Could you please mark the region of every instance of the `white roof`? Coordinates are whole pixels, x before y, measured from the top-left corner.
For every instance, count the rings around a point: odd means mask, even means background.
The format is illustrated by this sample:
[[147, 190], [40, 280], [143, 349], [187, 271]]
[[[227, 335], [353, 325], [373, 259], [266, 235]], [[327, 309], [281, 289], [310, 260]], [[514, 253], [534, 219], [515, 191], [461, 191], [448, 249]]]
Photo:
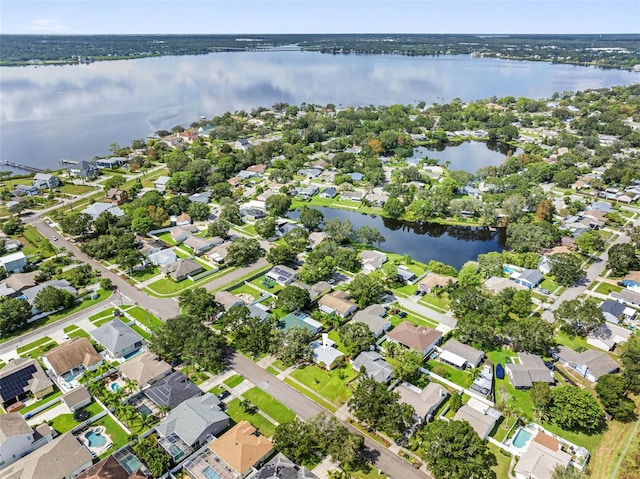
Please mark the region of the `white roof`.
[[26, 257], [23, 252], [17, 252], [11, 254], [0, 257], [0, 262], [1, 264], [5, 264], [22, 259], [26, 259]]
[[444, 349], [440, 355], [440, 359], [446, 362], [453, 364], [458, 367], [463, 367], [467, 361], [466, 359], [452, 352], [445, 350]]
[[165, 185], [170, 179], [170, 177], [166, 176], [160, 176], [155, 180], [154, 184], [156, 184]]

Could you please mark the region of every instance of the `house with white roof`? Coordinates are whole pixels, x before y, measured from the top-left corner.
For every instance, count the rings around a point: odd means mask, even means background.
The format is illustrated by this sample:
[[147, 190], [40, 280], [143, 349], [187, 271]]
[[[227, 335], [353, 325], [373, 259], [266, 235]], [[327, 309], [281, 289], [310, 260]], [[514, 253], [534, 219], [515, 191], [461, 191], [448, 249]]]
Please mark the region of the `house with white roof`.
[[267, 278], [271, 279], [281, 285], [286, 286], [292, 283], [297, 277], [297, 272], [291, 268], [284, 265], [276, 265], [266, 274]]
[[156, 266], [166, 266], [176, 262], [178, 258], [173, 248], [168, 248], [152, 253], [147, 256], [148, 261], [152, 264]]
[[322, 333], [322, 337], [321, 340], [316, 340], [310, 343], [312, 351], [312, 356], [315, 363], [329, 370], [331, 370], [344, 360], [344, 354], [336, 348], [335, 342], [328, 338], [328, 333]]
[[604, 323], [591, 331], [587, 336], [587, 343], [605, 351], [613, 351], [617, 345], [625, 342], [632, 336], [632, 331], [621, 326], [611, 323]]
[[22, 273], [27, 266], [28, 262], [23, 252], [19, 251], [18, 252], [7, 255], [0, 257], [0, 265], [8, 274], [15, 273]]
[[119, 218], [125, 216], [124, 212], [121, 208], [110, 203], [97, 202], [90, 205], [81, 212], [91, 216], [93, 220], [97, 219], [103, 212], [108, 211], [116, 217]]
[[154, 187], [157, 191], [162, 192], [166, 191], [166, 186], [170, 179], [170, 177], [166, 176], [159, 176], [154, 182]]
[[442, 361], [452, 365], [457, 368], [462, 369], [468, 368], [472, 369], [478, 367], [478, 366], [484, 357], [484, 352], [461, 342], [455, 339], [450, 339], [442, 348], [439, 358]]

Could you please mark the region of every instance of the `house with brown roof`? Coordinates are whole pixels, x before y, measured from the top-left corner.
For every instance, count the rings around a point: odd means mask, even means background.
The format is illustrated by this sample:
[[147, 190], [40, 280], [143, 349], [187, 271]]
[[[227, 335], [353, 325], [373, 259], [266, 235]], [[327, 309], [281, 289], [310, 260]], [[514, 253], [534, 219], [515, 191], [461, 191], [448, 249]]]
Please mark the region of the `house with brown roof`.
[[61, 400], [68, 408], [72, 413], [91, 403], [92, 399], [92, 396], [84, 385], [74, 388], [62, 395]]
[[74, 377], [86, 370], [95, 370], [103, 361], [102, 357], [98, 354], [88, 338], [84, 337], [74, 337], [42, 356], [43, 363], [55, 374], [59, 381], [65, 381]]
[[75, 479], [147, 479], [147, 476], [138, 471], [130, 473], [111, 455], [97, 463], [76, 477]]
[[162, 379], [171, 373], [172, 370], [170, 365], [160, 359], [153, 352], [146, 351], [135, 356], [131, 359], [121, 364], [118, 368], [125, 377], [135, 382], [140, 390]]
[[408, 348], [414, 349], [421, 352], [425, 356], [429, 354], [436, 346], [442, 338], [441, 332], [431, 328], [423, 326], [417, 326], [406, 321], [400, 324], [392, 330], [385, 333], [386, 339], [395, 342]]
[[115, 206], [119, 206], [128, 201], [128, 192], [119, 188], [110, 188], [106, 193], [105, 197], [108, 202]]
[[228, 311], [230, 309], [235, 306], [242, 306], [246, 303], [238, 296], [234, 294], [227, 291], [222, 290], [215, 293], [214, 297], [215, 301], [222, 305], [224, 309]]
[[432, 291], [436, 288], [443, 288], [448, 286], [448, 285], [457, 283], [457, 278], [450, 276], [441, 275], [433, 272], [429, 272], [419, 281], [419, 290], [427, 292], [427, 293]]
[[184, 226], [191, 225], [192, 223], [192, 219], [190, 215], [184, 212], [181, 213], [181, 214], [177, 216], [175, 222], [176, 226]]
[[273, 446], [270, 440], [259, 434], [257, 430], [247, 421], [240, 421], [239, 423], [217, 439], [209, 444], [209, 449], [235, 472], [243, 478], [252, 471], [254, 466], [268, 458], [273, 453]]
[[335, 291], [333, 292], [322, 296], [318, 302], [318, 309], [327, 314], [336, 314], [344, 318], [346, 318], [358, 309], [357, 304], [350, 300], [347, 292], [343, 291]]
[[4, 407], [18, 403], [30, 395], [37, 399], [41, 398], [53, 392], [53, 384], [36, 359], [26, 358], [17, 358], [8, 362], [0, 371], [0, 401]]
[[261, 175], [265, 173], [267, 166], [264, 164], [257, 164], [259, 165], [254, 165], [247, 168], [246, 167], [246, 171], [256, 173]]

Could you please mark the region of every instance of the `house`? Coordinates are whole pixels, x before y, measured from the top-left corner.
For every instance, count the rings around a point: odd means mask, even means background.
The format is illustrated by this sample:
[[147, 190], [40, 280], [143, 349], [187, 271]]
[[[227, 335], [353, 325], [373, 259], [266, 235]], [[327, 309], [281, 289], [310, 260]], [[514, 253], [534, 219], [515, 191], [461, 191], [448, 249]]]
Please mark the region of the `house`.
[[284, 456], [282, 453], [278, 453], [275, 457], [253, 474], [250, 479], [319, 479], [316, 475], [304, 467], [297, 465]]
[[213, 437], [217, 435], [229, 426], [229, 417], [220, 407], [220, 401], [214, 394], [206, 393], [201, 396], [196, 396], [186, 400], [170, 411], [167, 417], [155, 427], [159, 437], [158, 444], [163, 447], [176, 463], [186, 456], [195, 449], [204, 444]]
[[295, 224], [287, 222], [286, 222], [280, 226], [279, 225], [276, 229], [276, 235], [281, 238], [282, 238], [288, 233], [294, 230], [299, 229], [303, 229]]
[[189, 200], [194, 203], [201, 203], [206, 205], [210, 203], [211, 196], [211, 192], [209, 191], [203, 191], [205, 192], [197, 193], [193, 194], [189, 196]]
[[277, 195], [278, 193], [272, 190], [267, 190], [257, 196], [256, 199], [258, 201], [264, 203], [272, 196]]
[[155, 354], [149, 351], [146, 351], [135, 356], [131, 359], [119, 365], [118, 368], [122, 375], [135, 382], [139, 390], [140, 390], [164, 378], [172, 372], [171, 366], [167, 363], [158, 358]]
[[258, 319], [262, 322], [272, 317], [267, 307], [259, 303], [251, 303], [246, 306], [249, 311], [250, 316]]
[[387, 195], [381, 194], [371, 193], [366, 196], [366, 200], [370, 202], [373, 206], [378, 207], [382, 207], [385, 205], [389, 198]]
[[125, 216], [124, 211], [120, 208], [110, 203], [97, 202], [90, 205], [80, 212], [90, 215], [94, 221], [103, 213], [108, 210], [112, 214], [117, 218]]
[[291, 284], [297, 277], [297, 272], [291, 268], [283, 265], [275, 265], [267, 274], [266, 272], [266, 277], [274, 281], [283, 286]]
[[539, 432], [520, 457], [513, 470], [514, 475], [518, 479], [552, 479], [554, 471], [557, 467], [566, 468], [571, 464], [571, 456], [559, 448], [555, 449], [550, 449], [536, 440], [543, 432]]
[[258, 219], [266, 218], [266, 213], [260, 208], [252, 206], [248, 206], [240, 208], [239, 213], [241, 218], [245, 221], [254, 221]]
[[[5, 239], [4, 242], [4, 246], [7, 253], [12, 253], [17, 251], [23, 247], [22, 243], [17, 239]], [[1, 239], [0, 239], [1, 242], [3, 240]]]
[[359, 202], [363, 200], [366, 194], [366, 192], [362, 191], [343, 191], [340, 193], [341, 199]]
[[314, 335], [322, 331], [323, 325], [313, 319], [308, 315], [301, 311], [298, 310], [288, 314], [279, 320], [278, 327], [286, 332], [295, 327], [300, 327], [309, 330]]
[[357, 182], [363, 181], [365, 176], [365, 175], [359, 172], [350, 172], [349, 175], [352, 181]]
[[187, 226], [192, 224], [193, 222], [191, 216], [184, 212], [181, 213], [181, 214], [177, 216], [175, 222], [176, 226]]
[[531, 290], [544, 280], [542, 273], [536, 269], [524, 269], [521, 271], [514, 271], [510, 276], [515, 283], [523, 286]]
[[170, 180], [171, 178], [167, 176], [159, 176], [154, 182], [154, 187], [157, 191], [162, 192], [166, 191], [167, 184]]
[[518, 353], [519, 363], [506, 364], [505, 369], [513, 386], [517, 389], [527, 389], [531, 388], [534, 382], [544, 382], [551, 385], [554, 384], [553, 373], [545, 364], [539, 356], [528, 353], [523, 352]]
[[151, 238], [144, 238], [136, 235], [136, 249], [142, 254], [146, 256], [160, 251], [165, 248], [165, 243], [159, 240]]
[[605, 351], [613, 351], [617, 345], [625, 342], [631, 337], [632, 331], [618, 325], [610, 323], [605, 323], [592, 330], [587, 336], [587, 343]]
[[504, 290], [509, 288], [517, 290], [527, 290], [528, 288], [514, 282], [511, 279], [497, 276], [492, 276], [485, 281], [483, 285], [487, 290], [499, 293]]
[[619, 370], [619, 365], [605, 352], [593, 350], [589, 350], [579, 353], [568, 347], [564, 346], [560, 346], [553, 354], [554, 359], [556, 359], [561, 363], [592, 382], [597, 382], [601, 376], [608, 374], [613, 374]]
[[380, 354], [374, 351], [364, 351], [357, 356], [352, 362], [352, 367], [357, 371], [361, 371], [363, 367], [366, 375], [374, 379], [378, 382], [384, 383], [388, 383], [392, 376], [393, 372], [393, 367], [388, 363], [384, 359]]
[[138, 471], [131, 473], [127, 470], [115, 459], [114, 455], [110, 455], [80, 474], [74, 479], [147, 479], [146, 475]]
[[92, 396], [84, 385], [74, 388], [63, 394], [61, 398], [63, 402], [71, 412], [76, 412], [74, 411], [79, 410], [92, 402]]
[[460, 369], [470, 368], [471, 369], [478, 367], [484, 356], [484, 352], [461, 342], [455, 339], [450, 339], [442, 348], [442, 352], [439, 357], [440, 360], [450, 364]]
[[387, 255], [381, 252], [373, 250], [363, 250], [360, 254], [360, 258], [364, 272], [367, 273], [373, 272], [379, 270], [382, 266], [387, 260]]
[[432, 418], [434, 413], [446, 399], [448, 395], [447, 390], [439, 384], [431, 382], [422, 390], [408, 383], [401, 384], [396, 390], [400, 395], [399, 402], [410, 405], [414, 411], [414, 419], [419, 422], [428, 421]]
[[467, 421], [482, 440], [486, 439], [495, 426], [496, 422], [500, 419], [501, 415], [499, 412], [491, 408], [487, 408], [484, 412], [465, 403], [456, 413], [453, 418], [453, 420], [460, 421]]
[[94, 164], [83, 160], [83, 161], [78, 162], [68, 168], [68, 172], [70, 176], [75, 176], [81, 178], [86, 178], [93, 179], [97, 178], [100, 174], [99, 168]]
[[170, 410], [173, 409], [183, 402], [195, 396], [200, 396], [203, 392], [181, 372], [175, 371], [151, 385], [143, 391], [144, 395], [160, 407], [168, 407]]
[[233, 307], [238, 306], [244, 306], [244, 301], [239, 297], [227, 291], [222, 290], [215, 293], [215, 301], [221, 305], [227, 311]]
[[91, 337], [103, 346], [111, 359], [120, 359], [142, 348], [145, 343], [144, 338], [138, 333], [119, 319], [115, 319], [104, 324], [91, 332]]
[[383, 306], [376, 304], [367, 307], [360, 311], [357, 311], [354, 316], [352, 322], [361, 322], [367, 325], [372, 334], [376, 337], [380, 336], [386, 331], [391, 328], [391, 323], [383, 317], [388, 313]]
[[34, 306], [34, 302], [37, 295], [41, 290], [47, 287], [51, 286], [55, 288], [65, 290], [77, 298], [77, 290], [71, 286], [69, 282], [63, 279], [64, 280], [51, 280], [40, 283], [35, 286], [22, 290], [22, 295], [27, 302], [32, 306], [32, 311], [35, 315], [38, 311]]
[[407, 267], [403, 265], [399, 265], [397, 268], [397, 277], [401, 282], [410, 283], [416, 280], [417, 277], [415, 273], [407, 268]]
[[195, 236], [191, 236], [182, 243], [189, 248], [197, 255], [201, 255], [213, 248], [213, 244], [211, 242], [204, 239], [200, 237]]
[[[624, 303], [631, 306], [640, 306], [640, 293], [635, 292], [629, 289], [624, 289], [619, 292], [613, 292], [609, 295], [616, 300]], [[16, 276], [18, 275], [13, 275], [12, 278]]]
[[246, 168], [246, 171], [256, 173], [259, 175], [263, 175], [267, 169], [267, 165], [265, 164], [257, 164]]
[[319, 197], [323, 198], [324, 199], [332, 199], [336, 197], [338, 193], [335, 187], [329, 187], [320, 192]]
[[318, 168], [305, 168], [297, 171], [298, 175], [307, 177], [309, 179], [313, 179], [318, 177], [322, 174], [323, 170]]
[[51, 441], [15, 462], [2, 470], [2, 479], [71, 479], [92, 466], [93, 457], [87, 448], [78, 441], [72, 433], [68, 432]]
[[324, 368], [331, 370], [344, 360], [344, 354], [335, 347], [335, 342], [328, 338], [328, 333], [322, 333], [322, 340], [316, 340], [310, 343], [314, 362]]
[[103, 158], [95, 160], [95, 165], [100, 168], [117, 168], [127, 163], [127, 159], [119, 157], [112, 157], [110, 158]]
[[150, 263], [156, 266], [166, 266], [176, 262], [178, 258], [173, 248], [168, 248], [148, 255], [147, 258]]
[[416, 326], [411, 323], [404, 321], [392, 330], [385, 333], [387, 340], [393, 341], [404, 346], [421, 352], [425, 356], [429, 354], [442, 339], [442, 333], [432, 328], [421, 326]]
[[350, 296], [344, 291], [335, 291], [335, 292], [322, 296], [318, 302], [318, 309], [327, 314], [336, 314], [344, 318], [347, 317], [358, 309], [357, 304], [347, 298]]
[[27, 266], [28, 262], [24, 253], [20, 251], [15, 253], [14, 253], [0, 257], [0, 265], [8, 274], [15, 273], [22, 273]]
[[212, 452], [241, 477], [245, 477], [252, 469], [257, 464], [263, 461], [272, 454], [273, 448], [271, 441], [258, 433], [258, 431], [247, 421], [241, 421], [215, 441], [211, 442], [208, 447]]
[[58, 177], [54, 175], [46, 173], [35, 173], [33, 180], [33, 186], [39, 189], [52, 189], [56, 188], [60, 186], [60, 181]]
[[204, 267], [200, 264], [190, 259], [180, 259], [175, 262], [161, 268], [161, 271], [175, 281], [178, 282], [195, 275], [203, 271]]
[[309, 199], [317, 194], [320, 188], [316, 185], [309, 185], [307, 186], [302, 188], [298, 188], [297, 191], [297, 196], [298, 196], [304, 199]]
[[444, 288], [452, 284], [456, 284], [458, 280], [455, 277], [442, 275], [433, 272], [429, 272], [418, 282], [418, 289], [427, 293], [431, 292], [436, 288]]
[[245, 138], [237, 140], [234, 144], [234, 149], [239, 149], [243, 151], [245, 151], [251, 147], [252, 145], [248, 139]]
[[177, 243], [181, 243], [188, 238], [192, 236], [200, 230], [196, 225], [191, 225], [175, 226], [169, 230], [171, 238]]
[[233, 243], [229, 242], [226, 242], [212, 248], [207, 255], [207, 258], [216, 263], [220, 264], [225, 262], [227, 257], [229, 246]]
[[53, 439], [51, 428], [46, 424], [38, 426], [34, 429], [28, 425], [25, 419], [20, 413], [14, 412], [0, 415], [0, 471], [9, 466], [34, 450], [49, 442]]
[[16, 358], [9, 361], [0, 371], [0, 400], [5, 408], [30, 396], [39, 399], [44, 397], [54, 391], [53, 384], [36, 359], [26, 358]]
[[128, 201], [128, 192], [124, 190], [117, 188], [111, 188], [106, 192], [105, 197], [107, 201], [109, 201], [112, 205], [119, 206]]
[[611, 323], [617, 324], [626, 319], [633, 319], [636, 314], [636, 310], [626, 306], [621, 302], [610, 300], [605, 300], [600, 306], [605, 320]]
[[74, 337], [58, 346], [42, 356], [42, 361], [55, 375], [60, 382], [70, 383], [86, 370], [94, 371], [103, 362], [103, 358], [98, 354], [88, 338], [84, 337]]
[[493, 369], [491, 365], [484, 365], [470, 387], [470, 389], [482, 395], [487, 396], [492, 393], [494, 380]]
[[20, 184], [16, 186], [12, 193], [15, 196], [36, 196], [41, 192], [36, 186]]
[[640, 288], [640, 271], [630, 271], [622, 280], [622, 282], [625, 287], [636, 288]]

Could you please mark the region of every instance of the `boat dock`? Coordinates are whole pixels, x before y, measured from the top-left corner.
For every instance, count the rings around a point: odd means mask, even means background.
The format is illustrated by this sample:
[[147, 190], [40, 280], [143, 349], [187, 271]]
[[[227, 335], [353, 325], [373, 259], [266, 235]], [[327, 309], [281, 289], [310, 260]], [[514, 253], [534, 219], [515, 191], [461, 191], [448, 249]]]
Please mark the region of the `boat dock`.
[[36, 173], [40, 173], [45, 172], [45, 170], [26, 165], [24, 165], [12, 162], [5, 160], [4, 165], [10, 166], [10, 167], [27, 171]]

